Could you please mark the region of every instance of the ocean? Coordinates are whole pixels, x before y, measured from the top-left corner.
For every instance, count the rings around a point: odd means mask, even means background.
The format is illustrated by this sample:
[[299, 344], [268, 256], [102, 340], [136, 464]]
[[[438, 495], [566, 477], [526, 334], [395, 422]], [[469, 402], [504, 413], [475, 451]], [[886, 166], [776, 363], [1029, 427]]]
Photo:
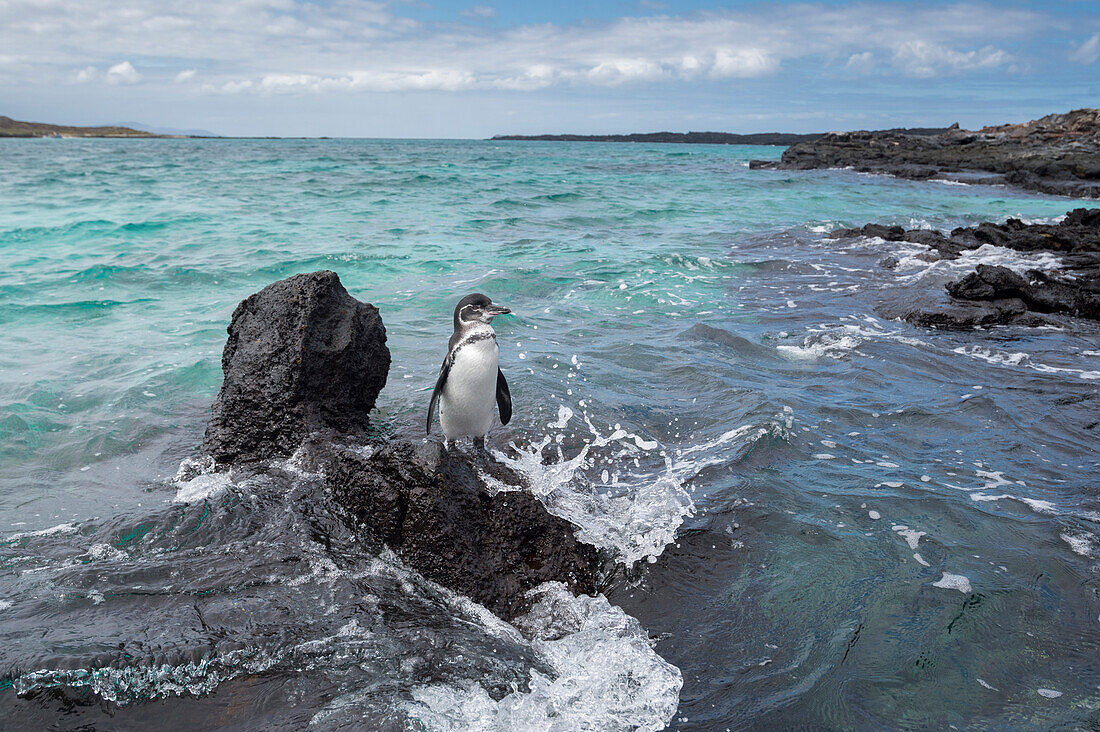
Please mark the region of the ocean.
[[[1081, 202], [1000, 188], [898, 180], [848, 171], [750, 171], [748, 159], [779, 157], [779, 147], [407, 140], [0, 140], [0, 717], [9, 729], [190, 729], [627, 730], [1092, 728], [1100, 724], [1100, 325], [1067, 318], [1050, 325], [957, 332], [924, 329], [879, 317], [878, 305], [934, 294], [982, 261], [1024, 269], [1058, 267], [1058, 257], [985, 247], [954, 261], [935, 261], [921, 245], [875, 239], [828, 240], [828, 230], [872, 222], [941, 229], [1010, 217], [1052, 221]], [[496, 458], [521, 472], [550, 511], [573, 521], [578, 537], [611, 553], [624, 570], [604, 596], [575, 598], [558, 586], [543, 587], [531, 615], [513, 625], [407, 569], [393, 553], [371, 553], [338, 518], [307, 467], [281, 460], [266, 477], [176, 472], [194, 458], [221, 378], [220, 355], [238, 301], [279, 278], [324, 268], [336, 271], [351, 294], [380, 308], [394, 362], [375, 415], [379, 434], [418, 438], [459, 297], [480, 290], [515, 313], [495, 322], [514, 403], [514, 421], [490, 435]]]

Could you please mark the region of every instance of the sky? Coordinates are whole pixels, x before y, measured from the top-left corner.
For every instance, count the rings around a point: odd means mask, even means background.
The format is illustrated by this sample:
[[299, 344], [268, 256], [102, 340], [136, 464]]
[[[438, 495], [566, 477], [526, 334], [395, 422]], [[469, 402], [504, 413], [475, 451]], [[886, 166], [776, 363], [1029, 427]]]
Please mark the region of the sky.
[[1066, 0], [983, 2], [725, 2], [658, 0], [525, 2], [433, 0], [187, 0], [0, 0], [0, 114], [23, 120], [85, 125], [133, 121], [152, 126], [209, 130], [222, 135], [481, 138], [497, 134], [578, 133], [599, 134], [654, 131], [805, 132], [909, 126], [977, 126], [1024, 121], [1053, 112], [1100, 105], [1100, 0]]

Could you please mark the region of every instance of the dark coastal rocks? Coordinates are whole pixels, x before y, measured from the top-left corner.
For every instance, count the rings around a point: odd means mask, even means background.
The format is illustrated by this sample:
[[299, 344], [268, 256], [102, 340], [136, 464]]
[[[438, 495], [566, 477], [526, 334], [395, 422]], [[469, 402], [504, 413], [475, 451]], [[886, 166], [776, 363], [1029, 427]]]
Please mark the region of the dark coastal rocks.
[[[879, 313], [885, 317], [898, 318], [927, 327], [966, 329], [1006, 324], [1037, 325], [1052, 322], [1039, 314], [1058, 314], [1100, 320], [1100, 209], [1079, 208], [1069, 212], [1059, 224], [1027, 224], [1018, 219], [1008, 219], [1003, 225], [985, 222], [973, 227], [958, 227], [948, 235], [928, 230], [904, 230], [900, 227], [871, 224], [858, 228], [835, 230], [829, 237], [837, 239], [862, 236], [918, 243], [929, 247], [932, 258], [955, 259], [963, 252], [990, 245], [1028, 253], [1050, 252], [1058, 255], [1062, 266], [1055, 273], [1032, 269], [1022, 275], [1002, 266], [979, 264], [975, 272], [945, 286], [952, 299], [951, 304], [901, 302], [880, 304]], [[884, 260], [884, 266], [896, 266], [896, 261]]]
[[331, 429], [346, 433], [365, 429], [378, 393], [385, 384], [390, 362], [385, 329], [376, 308], [350, 296], [332, 271], [296, 275], [268, 286], [241, 302], [234, 312], [222, 358], [224, 378], [204, 439], [203, 450], [219, 463], [234, 463], [290, 455], [310, 432]]
[[1014, 299], [1021, 301], [1029, 311], [1044, 313], [1062, 313], [1100, 321], [1100, 278], [1085, 283], [1074, 279], [1055, 278], [1038, 270], [1029, 270], [1026, 278], [1002, 266], [978, 265], [976, 272], [946, 286], [947, 291], [953, 298], [971, 301], [995, 301]]
[[367, 437], [368, 414], [386, 380], [390, 363], [386, 332], [377, 309], [350, 296], [332, 271], [296, 275], [271, 285], [242, 301], [234, 312], [222, 361], [224, 380], [205, 434], [203, 449], [221, 467], [244, 465], [256, 472], [271, 468], [260, 461], [299, 452], [295, 465], [316, 476], [346, 522], [369, 539], [392, 549], [403, 561], [429, 579], [480, 602], [502, 618], [509, 619], [528, 609], [525, 592], [546, 581], [560, 581], [576, 592], [595, 593], [602, 564], [596, 548], [576, 541], [570, 522], [550, 514], [526, 488], [520, 476], [484, 458], [471, 458], [433, 442], [383, 441]]
[[596, 548], [575, 540], [570, 522], [548, 514], [539, 501], [514, 481], [506, 490], [490, 494], [470, 459], [433, 443], [393, 442], [382, 447], [368, 457], [352, 451], [341, 452], [329, 477], [334, 498], [372, 534], [392, 549], [407, 564], [430, 579], [477, 601], [507, 620], [529, 609], [525, 593], [545, 581], [561, 581], [575, 592], [595, 594], [600, 563]]
[[900, 301], [881, 303], [876, 309], [877, 314], [887, 319], [904, 320], [916, 326], [948, 330], [969, 330], [1000, 325], [1017, 325], [1034, 326], [1050, 324], [1050, 320], [1028, 312], [1026, 304], [1022, 300], [1011, 298], [1004, 298], [981, 303], [975, 302], [950, 302], [946, 304], [929, 300], [925, 302], [918, 298], [907, 297]]
[[749, 167], [794, 170], [846, 168], [913, 179], [937, 179], [976, 184], [1006, 184], [1050, 194], [1089, 198], [1100, 198], [1100, 109], [1082, 109], [1063, 114], [1055, 114], [1022, 124], [989, 127], [976, 131], [960, 130], [957, 125], [938, 135], [918, 135], [895, 131], [862, 131], [827, 134], [815, 140], [797, 143], [787, 149], [778, 163], [751, 161]]
[[1022, 276], [1005, 267], [979, 264], [974, 272], [955, 282], [950, 283], [945, 287], [952, 297], [967, 300], [993, 300], [1007, 297], [1022, 298], [1029, 285], [1029, 281]]

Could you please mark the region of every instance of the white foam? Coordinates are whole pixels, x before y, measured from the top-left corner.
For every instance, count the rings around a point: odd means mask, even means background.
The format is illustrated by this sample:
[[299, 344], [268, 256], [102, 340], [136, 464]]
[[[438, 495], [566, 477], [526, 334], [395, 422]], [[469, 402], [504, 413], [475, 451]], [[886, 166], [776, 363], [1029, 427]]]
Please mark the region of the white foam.
[[35, 531], [19, 532], [9, 536], [4, 541], [12, 541], [28, 537], [43, 536], [65, 533], [75, 533], [77, 529], [76, 525], [72, 523], [64, 523], [51, 527]]
[[827, 333], [819, 336], [815, 335], [806, 336], [801, 346], [787, 345], [780, 345], [776, 347], [780, 353], [790, 358], [800, 360], [814, 360], [822, 357], [841, 358], [843, 354], [857, 347], [863, 341], [854, 335]]
[[927, 535], [925, 532], [910, 529], [904, 525], [895, 525], [890, 528], [901, 537], [905, 539], [911, 550], [917, 550], [920, 538]]
[[952, 352], [990, 363], [995, 365], [1021, 367], [1045, 374], [1072, 374], [1084, 380], [1100, 380], [1100, 371], [1051, 366], [1046, 364], [1033, 362], [1030, 354], [1023, 352], [1000, 352], [981, 346], [972, 345], [955, 348]]
[[[515, 455], [494, 452], [499, 461], [526, 476], [530, 491], [540, 500], [549, 512], [573, 522], [580, 540], [612, 550], [617, 561], [630, 565], [642, 559], [657, 557], [672, 540], [685, 517], [694, 513], [694, 505], [682, 483], [701, 468], [698, 461], [679, 459], [676, 465], [655, 440], [649, 440], [618, 427], [604, 437], [585, 414], [581, 417], [591, 434], [575, 457], [566, 459], [560, 446], [556, 446], [557, 459], [544, 464], [542, 451], [557, 440], [547, 434], [539, 443], [521, 447], [513, 444]], [[559, 407], [559, 424], [566, 412], [573, 414], [569, 407]], [[612, 465], [607, 479], [603, 479], [604, 465]], [[697, 445], [677, 458], [705, 446]]]
[[1060, 697], [1063, 695], [1063, 692], [1051, 689], [1044, 688], [1040, 688], [1036, 690], [1038, 694], [1046, 698], [1052, 699]]
[[1096, 540], [1090, 535], [1085, 533], [1077, 534], [1072, 534], [1064, 532], [1059, 535], [1070, 547], [1073, 552], [1084, 557], [1091, 557], [1096, 555]]
[[554, 670], [554, 677], [533, 670], [528, 690], [514, 692], [496, 702], [477, 684], [436, 684], [414, 688], [406, 712], [429, 729], [452, 731], [540, 730], [565, 732], [572, 730], [661, 730], [670, 722], [678, 706], [682, 677], [680, 671], [653, 652], [648, 635], [637, 621], [602, 597], [572, 596], [563, 584], [554, 582], [541, 585], [528, 594], [537, 600], [528, 614], [513, 621], [537, 653]]
[[930, 563], [926, 561], [920, 553], [914, 553], [913, 557], [920, 565], [927, 567], [931, 567]]
[[1058, 512], [1054, 504], [1048, 501], [1006, 494], [991, 495], [982, 493], [971, 493], [970, 498], [975, 501], [982, 502], [996, 501], [1007, 499], [1018, 501], [1027, 505], [1036, 513], [1047, 515], [1056, 515]]
[[964, 250], [957, 259], [943, 259], [929, 246], [908, 242], [891, 243], [898, 261], [895, 271], [911, 273], [901, 279], [909, 281], [917, 281], [933, 274], [941, 274], [955, 277], [975, 270], [979, 264], [1005, 267], [1019, 274], [1023, 274], [1032, 269], [1052, 271], [1062, 268], [1062, 259], [1048, 252], [1029, 253], [985, 243], [977, 249]]
[[175, 503], [192, 503], [205, 499], [223, 491], [232, 484], [230, 473], [201, 474], [187, 481], [177, 483], [178, 489], [173, 501]]
[[987, 682], [980, 678], [978, 678], [977, 681], [981, 686], [987, 689], [994, 691], [1000, 691], [991, 685]]
[[109, 544], [101, 543], [96, 543], [89, 547], [86, 555], [92, 560], [111, 560], [125, 558], [126, 556], [125, 552]]
[[970, 581], [966, 576], [950, 574], [944, 571], [941, 579], [933, 584], [933, 586], [940, 588], [957, 590], [965, 594], [970, 594], [973, 590]]
[[13, 603], [7, 600], [0, 600], [0, 611], [6, 610], [12, 607]]
[[926, 345], [923, 341], [903, 335], [899, 331], [889, 330], [882, 327], [876, 318], [867, 317], [857, 323], [823, 324], [811, 327], [800, 345], [780, 345], [776, 347], [778, 352], [788, 358], [796, 360], [812, 360], [824, 357], [840, 359], [866, 341], [886, 340], [918, 347]]

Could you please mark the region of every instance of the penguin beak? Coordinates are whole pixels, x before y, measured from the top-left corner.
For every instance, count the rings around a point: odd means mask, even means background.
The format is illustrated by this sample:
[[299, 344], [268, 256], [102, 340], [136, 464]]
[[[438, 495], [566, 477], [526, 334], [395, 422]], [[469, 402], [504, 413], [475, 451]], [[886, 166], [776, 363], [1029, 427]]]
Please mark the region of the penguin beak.
[[497, 315], [510, 314], [511, 310], [508, 308], [495, 304], [490, 304], [484, 308], [484, 313], [491, 318]]

